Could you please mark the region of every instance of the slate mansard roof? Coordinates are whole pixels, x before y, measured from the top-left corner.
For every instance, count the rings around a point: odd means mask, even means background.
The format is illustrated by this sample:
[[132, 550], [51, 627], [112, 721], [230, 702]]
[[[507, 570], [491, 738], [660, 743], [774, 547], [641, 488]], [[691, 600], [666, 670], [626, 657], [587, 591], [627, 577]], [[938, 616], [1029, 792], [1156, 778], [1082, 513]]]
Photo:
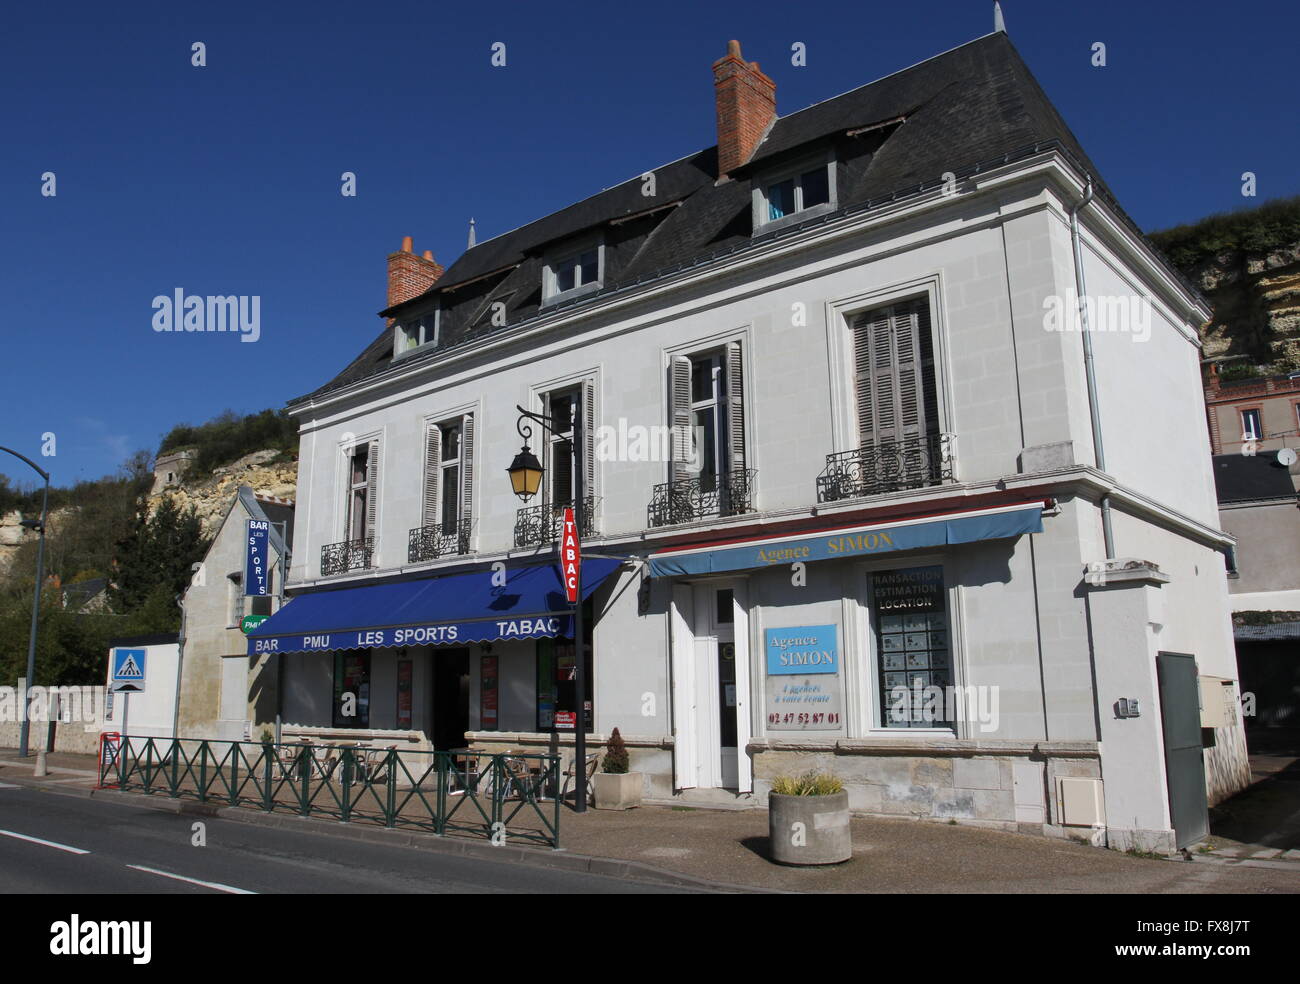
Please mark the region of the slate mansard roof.
[[[402, 319], [440, 305], [442, 321], [437, 354], [505, 329], [491, 327], [491, 304], [504, 303], [507, 327], [515, 327], [540, 313], [543, 265], [549, 252], [601, 232], [606, 250], [603, 286], [598, 293], [546, 306], [547, 311], [582, 305], [597, 297], [786, 235], [801, 228], [938, 185], [948, 170], [959, 176], [1055, 146], [1093, 177], [1097, 194], [1124, 216], [1076, 140], [1006, 36], [997, 31], [888, 76], [776, 120], [748, 163], [732, 173], [732, 180], [718, 183], [716, 146], [654, 169], [656, 195], [643, 197], [640, 176], [467, 250], [427, 292], [380, 313]], [[838, 211], [756, 237], [751, 228], [751, 177], [827, 148], [835, 150]], [[393, 331], [386, 327], [352, 363], [326, 385], [293, 403], [305, 401], [385, 371], [393, 362]], [[429, 354], [417, 352], [400, 359], [402, 366], [417, 364]]]

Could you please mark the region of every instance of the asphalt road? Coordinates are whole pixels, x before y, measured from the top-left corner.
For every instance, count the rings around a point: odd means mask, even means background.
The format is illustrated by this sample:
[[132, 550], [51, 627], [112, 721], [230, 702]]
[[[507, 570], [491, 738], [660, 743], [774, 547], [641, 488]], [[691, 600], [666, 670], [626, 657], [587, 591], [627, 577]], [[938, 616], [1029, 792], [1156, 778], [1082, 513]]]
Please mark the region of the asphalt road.
[[[0, 783], [0, 894], [328, 894], [335, 893], [450, 894], [660, 893], [684, 891], [670, 886], [453, 855], [329, 836], [309, 830], [295, 831], [43, 792], [29, 787]], [[193, 824], [202, 822], [207, 846], [193, 846]]]

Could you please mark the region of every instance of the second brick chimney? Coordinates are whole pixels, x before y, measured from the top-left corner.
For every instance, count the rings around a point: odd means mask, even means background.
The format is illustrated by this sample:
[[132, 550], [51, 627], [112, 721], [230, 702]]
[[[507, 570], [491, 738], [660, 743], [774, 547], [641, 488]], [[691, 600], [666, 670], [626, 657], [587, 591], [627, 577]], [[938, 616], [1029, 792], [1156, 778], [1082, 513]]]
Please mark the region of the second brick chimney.
[[759, 70], [758, 62], [744, 62], [739, 41], [730, 40], [727, 55], [713, 64], [716, 102], [719, 176], [723, 176], [747, 162], [776, 117], [775, 82]]
[[403, 238], [401, 250], [388, 256], [388, 283], [387, 306], [391, 307], [421, 294], [428, 290], [445, 272], [443, 267], [437, 263], [431, 251], [426, 250], [422, 257], [414, 254], [411, 236]]

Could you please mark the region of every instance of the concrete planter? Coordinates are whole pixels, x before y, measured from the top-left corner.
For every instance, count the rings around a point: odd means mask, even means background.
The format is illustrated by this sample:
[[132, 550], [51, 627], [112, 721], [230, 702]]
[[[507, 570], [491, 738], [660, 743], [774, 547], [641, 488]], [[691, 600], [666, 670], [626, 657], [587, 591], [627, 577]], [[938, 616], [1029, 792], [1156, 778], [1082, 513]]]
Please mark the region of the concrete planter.
[[816, 796], [769, 795], [769, 838], [772, 861], [788, 865], [815, 865], [834, 864], [849, 860], [852, 855], [851, 834], [847, 790], [832, 795]]
[[592, 776], [593, 808], [605, 810], [625, 810], [638, 807], [642, 804], [643, 777], [641, 773], [631, 772], [622, 774], [597, 773]]

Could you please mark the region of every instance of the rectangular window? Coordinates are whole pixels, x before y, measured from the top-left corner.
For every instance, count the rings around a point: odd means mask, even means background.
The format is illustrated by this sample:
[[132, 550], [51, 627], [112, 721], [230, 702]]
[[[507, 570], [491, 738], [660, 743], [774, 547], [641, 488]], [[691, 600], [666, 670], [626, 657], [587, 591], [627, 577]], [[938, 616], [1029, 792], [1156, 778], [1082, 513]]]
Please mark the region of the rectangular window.
[[880, 728], [931, 728], [952, 727], [952, 663], [943, 571], [942, 566], [926, 566], [870, 573], [870, 602], [877, 655], [876, 679]]
[[793, 176], [767, 184], [763, 191], [763, 200], [766, 206], [762, 222], [772, 222], [820, 206], [829, 205], [832, 201], [830, 174], [830, 165], [821, 165]]
[[464, 553], [469, 550], [469, 526], [472, 520], [474, 485], [473, 474], [474, 414], [465, 414], [445, 421], [426, 424], [426, 449], [420, 543], [413, 543], [408, 555], [411, 563], [428, 560], [449, 552]]
[[351, 540], [361, 539], [366, 536], [370, 496], [369, 444], [362, 444], [353, 448], [349, 456], [349, 487], [346, 520], [347, 538]]
[[597, 245], [581, 252], [564, 258], [550, 265], [547, 299], [581, 288], [598, 286], [602, 277], [601, 265], [602, 251]]
[[440, 521], [443, 534], [455, 533], [459, 519], [462, 493], [461, 484], [461, 427], [458, 423], [441, 427], [441, 451], [439, 467], [441, 472], [439, 485], [441, 500]]
[[242, 582], [243, 574], [236, 572], [228, 575], [228, 593], [229, 611], [228, 626], [234, 626], [239, 625], [245, 613], [245, 606]]
[[334, 662], [334, 688], [332, 726], [336, 728], [368, 728], [371, 679], [371, 653], [367, 650], [336, 651]]
[[581, 396], [578, 388], [548, 394], [546, 401], [546, 414], [551, 420], [554, 433], [548, 433], [548, 459], [546, 467], [550, 477], [550, 502], [553, 507], [572, 505], [576, 487], [573, 464], [574, 413], [579, 412]]
[[397, 325], [397, 335], [394, 354], [400, 355], [427, 344], [436, 344], [438, 339], [438, 317], [436, 312]]
[[691, 412], [693, 433], [697, 443], [696, 454], [702, 491], [709, 492], [716, 490], [718, 477], [727, 473], [727, 442], [724, 369], [722, 354], [714, 353], [692, 359], [692, 395]]
[[1262, 440], [1262, 433], [1260, 413], [1260, 409], [1250, 409], [1241, 411], [1243, 433], [1242, 440]]

